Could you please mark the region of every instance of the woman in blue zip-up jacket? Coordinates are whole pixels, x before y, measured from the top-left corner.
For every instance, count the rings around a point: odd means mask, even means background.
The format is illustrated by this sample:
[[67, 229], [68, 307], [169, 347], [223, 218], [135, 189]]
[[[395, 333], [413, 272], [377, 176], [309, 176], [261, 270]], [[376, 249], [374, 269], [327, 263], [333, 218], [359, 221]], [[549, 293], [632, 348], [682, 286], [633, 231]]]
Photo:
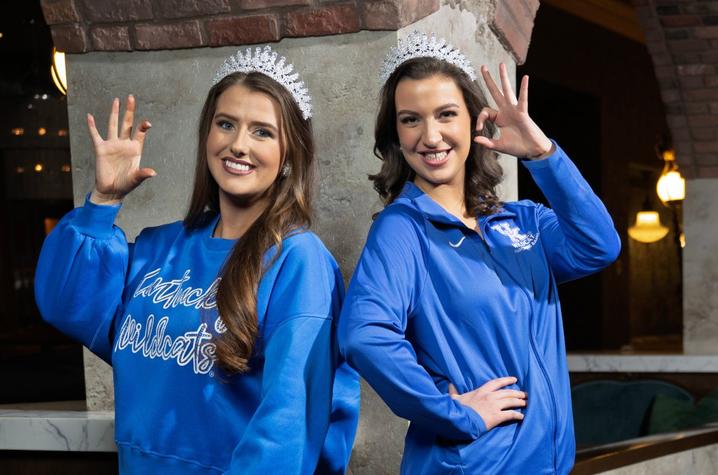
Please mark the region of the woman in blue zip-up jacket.
[[[606, 209], [559, 146], [548, 139], [527, 114], [528, 77], [522, 79], [518, 99], [513, 93], [504, 64], [500, 66], [500, 89], [483, 66], [481, 72], [497, 108], [486, 107], [467, 58], [435, 39], [416, 33], [391, 52], [384, 67], [385, 82], [377, 121], [375, 153], [383, 162], [380, 173], [370, 177], [386, 205], [373, 224], [347, 294], [340, 319], [339, 346], [349, 360], [396, 414], [409, 420], [401, 471], [406, 474], [566, 474], [573, 465], [575, 449], [569, 382], [557, 284], [596, 272], [611, 263], [620, 252], [620, 242]], [[493, 150], [520, 157], [551, 204], [551, 209], [529, 201], [500, 203], [494, 190], [502, 175]], [[493, 139], [494, 126], [501, 134]]]
[[309, 231], [314, 165], [314, 146], [309, 95], [288, 64], [268, 47], [237, 52], [218, 69], [200, 117], [194, 187], [186, 220], [143, 230], [132, 245], [114, 223], [124, 197], [156, 172], [139, 164], [149, 122], [141, 121], [133, 134], [135, 99], [130, 95], [122, 122], [119, 118], [119, 99], [114, 99], [106, 139], [99, 135], [92, 115], [87, 118], [96, 157], [95, 186], [84, 204], [63, 218], [44, 243], [36, 275], [36, 297], [44, 319], [85, 345], [114, 368], [116, 437], [120, 474], [192, 475], [227, 474], [344, 474], [358, 419], [359, 390], [357, 374], [339, 359], [333, 337], [343, 295], [343, 281], [336, 262], [317, 236]]

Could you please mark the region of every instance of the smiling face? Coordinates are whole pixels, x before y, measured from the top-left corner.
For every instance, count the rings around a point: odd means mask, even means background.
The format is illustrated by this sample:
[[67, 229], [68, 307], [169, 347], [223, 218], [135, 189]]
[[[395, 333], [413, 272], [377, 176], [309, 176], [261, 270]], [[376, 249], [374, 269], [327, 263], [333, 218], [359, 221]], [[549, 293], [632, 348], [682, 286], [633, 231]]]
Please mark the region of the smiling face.
[[244, 206], [249, 205], [266, 196], [266, 192], [277, 179], [282, 159], [282, 147], [280, 118], [280, 109], [278, 103], [265, 93], [254, 91], [238, 83], [228, 88], [218, 97], [206, 144], [206, 154], [209, 171], [218, 185], [220, 202], [230, 202]]
[[401, 150], [405, 159], [416, 175], [414, 180], [415, 184], [425, 192], [429, 193], [439, 186], [449, 186], [463, 193], [466, 161], [471, 147], [471, 117], [461, 91], [452, 78], [442, 75], [434, 75], [427, 78], [416, 80], [407, 78], [399, 81], [395, 90], [396, 124]]

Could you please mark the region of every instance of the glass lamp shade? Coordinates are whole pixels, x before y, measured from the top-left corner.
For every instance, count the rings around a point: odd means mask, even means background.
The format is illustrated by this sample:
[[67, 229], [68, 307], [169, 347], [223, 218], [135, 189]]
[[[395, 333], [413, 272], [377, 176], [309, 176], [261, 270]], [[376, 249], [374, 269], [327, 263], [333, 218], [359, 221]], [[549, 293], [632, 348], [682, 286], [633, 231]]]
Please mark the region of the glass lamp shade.
[[677, 170], [671, 170], [673, 171], [664, 172], [659, 179], [656, 186], [657, 193], [662, 202], [666, 203], [685, 199], [685, 180]]
[[654, 211], [641, 211], [637, 213], [635, 225], [628, 228], [628, 232], [630, 237], [635, 240], [644, 243], [652, 243], [658, 241], [663, 238], [668, 234], [669, 229], [661, 224], [658, 212]]
[[67, 95], [67, 85], [65, 61], [65, 53], [60, 52], [53, 48], [53, 59], [51, 67], [51, 76], [57, 88], [63, 95]]

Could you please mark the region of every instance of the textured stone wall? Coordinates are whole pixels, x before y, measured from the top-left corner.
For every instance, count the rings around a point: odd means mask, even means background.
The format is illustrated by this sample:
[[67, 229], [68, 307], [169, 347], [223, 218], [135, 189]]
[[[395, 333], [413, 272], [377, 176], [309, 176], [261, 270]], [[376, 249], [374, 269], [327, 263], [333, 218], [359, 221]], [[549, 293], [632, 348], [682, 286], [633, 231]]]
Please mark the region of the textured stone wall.
[[683, 255], [683, 306], [684, 310], [683, 337], [684, 352], [695, 354], [718, 354], [718, 251], [718, 208], [716, 204], [716, 192], [718, 188], [718, 179], [695, 179], [687, 181], [687, 189], [684, 207], [684, 230], [686, 238], [686, 245]]
[[[69, 53], [82, 53], [92, 51], [121, 51], [171, 49], [249, 44], [274, 41], [287, 37], [301, 37], [351, 33], [363, 30], [394, 30], [411, 24], [438, 10], [440, 0], [152, 0], [135, 0], [124, 2], [109, 0], [42, 0], [43, 11], [47, 22], [52, 28], [53, 39], [58, 49]], [[525, 60], [539, 0], [453, 0], [444, 2], [465, 9], [467, 5], [480, 6], [488, 12], [487, 22], [499, 40], [520, 64]]]
[[652, 57], [676, 151], [677, 159], [687, 178], [718, 178], [718, 3], [693, 0], [633, 0], [640, 21], [645, 33], [646, 45]]
[[393, 30], [411, 23], [439, 9], [439, 0], [181, 0], [43, 0], [42, 5], [46, 21], [51, 27], [56, 48], [69, 53], [81, 53], [93, 51], [121, 51], [171, 49], [248, 44], [275, 41], [285, 37], [301, 37], [351, 33], [363, 30]]
[[[516, 53], [507, 50], [505, 39], [496, 34], [493, 22], [498, 7], [495, 1], [456, 1], [446, 0], [433, 13], [396, 31], [361, 31], [349, 34], [284, 39], [272, 46], [292, 61], [311, 91], [314, 102], [314, 124], [320, 175], [317, 205], [318, 219], [315, 229], [337, 259], [347, 280], [351, 275], [371, 222], [371, 215], [380, 209], [380, 202], [366, 176], [378, 170], [380, 162], [372, 154], [374, 121], [379, 88], [378, 71], [388, 48], [416, 28], [426, 31], [436, 31], [464, 50], [476, 65], [487, 64], [496, 77], [499, 62], [506, 62], [512, 75], [515, 70]], [[190, 191], [195, 157], [197, 119], [213, 73], [224, 57], [237, 50], [230, 46], [218, 48], [197, 48], [150, 51], [113, 52], [97, 51], [84, 54], [68, 54], [69, 93], [68, 100], [75, 202], [79, 205], [93, 185], [94, 171], [91, 143], [86, 133], [85, 113], [93, 112], [103, 133], [111, 98], [135, 94], [138, 102], [138, 115], [149, 118], [153, 125], [145, 144], [143, 163], [159, 173], [128, 196], [117, 222], [132, 240], [143, 227], [181, 219], [186, 208]], [[351, 465], [353, 474], [397, 474], [407, 422], [394, 416], [368, 386], [363, 385], [361, 421]], [[112, 409], [112, 384], [110, 369], [88, 353], [86, 360], [87, 403], [90, 409]], [[506, 175], [501, 191], [503, 199], [516, 199], [516, 163], [513, 157], [501, 157]], [[367, 2], [378, 5], [422, 5], [422, 2]], [[81, 9], [79, 1], [61, 1]], [[122, 5], [141, 5], [139, 0]], [[308, 2], [293, 2], [304, 8]], [[241, 4], [265, 5], [258, 1]]]
[[711, 475], [715, 474], [718, 466], [718, 444], [713, 444], [647, 460], [639, 463], [604, 472], [603, 475], [673, 475], [678, 474]]
[[718, 353], [718, 300], [715, 296], [715, 274], [718, 264], [715, 258], [715, 251], [718, 247], [718, 235], [712, 210], [715, 206], [715, 191], [718, 187], [718, 2], [690, 0], [632, 0], [644, 30], [648, 49], [651, 54], [676, 152], [676, 157], [683, 173], [688, 179], [683, 218], [686, 240], [683, 256], [683, 346], [686, 353]]

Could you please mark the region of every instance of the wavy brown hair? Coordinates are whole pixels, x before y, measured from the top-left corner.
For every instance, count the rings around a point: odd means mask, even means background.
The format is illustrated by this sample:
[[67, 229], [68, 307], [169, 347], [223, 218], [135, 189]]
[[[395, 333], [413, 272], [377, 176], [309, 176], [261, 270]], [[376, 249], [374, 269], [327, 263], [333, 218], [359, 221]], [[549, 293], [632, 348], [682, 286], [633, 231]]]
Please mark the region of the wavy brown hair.
[[199, 124], [197, 157], [194, 186], [188, 212], [184, 220], [185, 228], [194, 229], [207, 225], [219, 212], [219, 187], [210, 172], [207, 161], [207, 141], [220, 95], [234, 85], [241, 85], [253, 91], [266, 94], [277, 102], [280, 110], [279, 127], [283, 153], [280, 170], [288, 163], [291, 171], [285, 176], [280, 172], [272, 186], [267, 190], [265, 195], [269, 204], [234, 246], [220, 272], [221, 279], [216, 299], [218, 309], [227, 330], [214, 338], [218, 364], [231, 374], [247, 372], [258, 335], [257, 294], [259, 283], [265, 271], [274, 260], [266, 260], [266, 253], [272, 246], [276, 247], [275, 257], [281, 253], [283, 238], [297, 229], [311, 226], [312, 206], [311, 201], [315, 177], [314, 160], [314, 145], [311, 121], [303, 119], [302, 112], [287, 89], [269, 77], [259, 73], [235, 73], [226, 77], [210, 89], [202, 111]]
[[[376, 120], [374, 154], [383, 162], [379, 173], [369, 176], [385, 205], [392, 203], [399, 195], [406, 181], [414, 179], [415, 174], [404, 158], [400, 146], [396, 123], [397, 119], [395, 99], [395, 91], [400, 81], [404, 79], [420, 80], [439, 75], [452, 79], [461, 91], [471, 118], [471, 124], [475, 124], [479, 114], [487, 102], [477, 83], [459, 68], [447, 62], [433, 58], [415, 58], [402, 63], [390, 76], [381, 90], [380, 108]], [[464, 199], [467, 212], [477, 216], [492, 214], [498, 210], [500, 203], [495, 191], [496, 186], [501, 182], [503, 174], [495, 153], [472, 141], [465, 167]], [[491, 137], [495, 130], [494, 125], [487, 122], [480, 134]], [[471, 134], [473, 130], [467, 130], [467, 134]]]

